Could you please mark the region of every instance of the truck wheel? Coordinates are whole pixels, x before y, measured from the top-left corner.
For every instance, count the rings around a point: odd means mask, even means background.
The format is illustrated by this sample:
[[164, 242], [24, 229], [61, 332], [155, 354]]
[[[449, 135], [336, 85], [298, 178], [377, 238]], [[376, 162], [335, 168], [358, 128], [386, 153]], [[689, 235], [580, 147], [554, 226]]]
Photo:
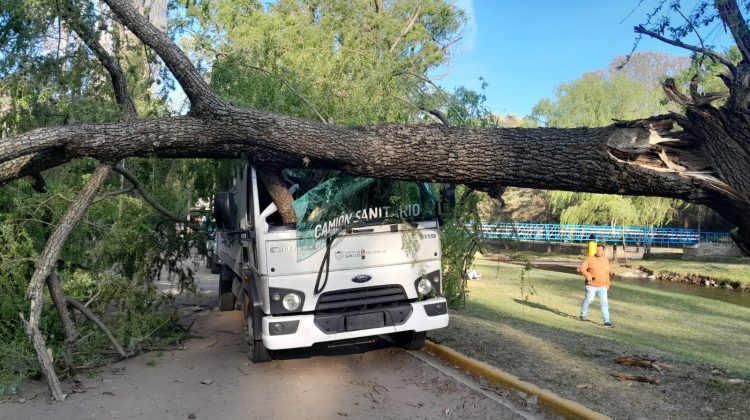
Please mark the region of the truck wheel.
[[270, 352], [265, 347], [262, 340], [255, 340], [254, 338], [252, 314], [251, 303], [249, 298], [246, 293], [243, 293], [243, 301], [242, 308], [245, 315], [246, 331], [246, 340], [249, 346], [249, 351], [248, 355], [250, 360], [254, 363], [263, 363], [271, 361], [272, 359]]
[[408, 350], [418, 350], [422, 348], [424, 344], [426, 337], [426, 331], [419, 332], [411, 331], [406, 331], [404, 332], [396, 333], [393, 338], [396, 344], [401, 347]]
[[212, 275], [213, 274], [220, 274], [221, 272], [221, 264], [220, 264], [216, 262], [216, 258], [211, 258], [211, 263], [210, 267]]
[[205, 268], [209, 268], [209, 270], [212, 266], [212, 259], [211, 257], [207, 255], [205, 258]]
[[229, 311], [234, 310], [235, 304], [235, 296], [232, 290], [233, 275], [228, 267], [223, 266], [219, 280], [219, 311]]

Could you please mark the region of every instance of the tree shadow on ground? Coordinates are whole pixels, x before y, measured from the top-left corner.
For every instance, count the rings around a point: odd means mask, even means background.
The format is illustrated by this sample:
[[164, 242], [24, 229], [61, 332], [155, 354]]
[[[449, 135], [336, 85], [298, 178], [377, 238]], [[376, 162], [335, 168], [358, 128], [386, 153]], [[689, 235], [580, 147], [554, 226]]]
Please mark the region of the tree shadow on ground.
[[[578, 319], [578, 316], [569, 314], [543, 304], [534, 302], [527, 301], [519, 299], [512, 299], [517, 303], [531, 308], [544, 310], [565, 318]], [[594, 322], [588, 320], [586, 322]]]

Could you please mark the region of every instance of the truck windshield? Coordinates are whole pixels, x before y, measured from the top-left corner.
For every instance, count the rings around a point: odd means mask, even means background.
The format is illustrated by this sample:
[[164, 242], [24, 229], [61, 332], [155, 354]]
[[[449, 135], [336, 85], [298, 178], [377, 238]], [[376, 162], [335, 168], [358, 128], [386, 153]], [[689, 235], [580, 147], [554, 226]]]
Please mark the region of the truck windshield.
[[[311, 255], [324, 246], [326, 238], [334, 237], [347, 228], [354, 226], [422, 221], [437, 218], [437, 206], [430, 185], [386, 179], [365, 178], [339, 174], [313, 187], [292, 203], [297, 217], [298, 259]], [[299, 252], [306, 249], [312, 252]]]

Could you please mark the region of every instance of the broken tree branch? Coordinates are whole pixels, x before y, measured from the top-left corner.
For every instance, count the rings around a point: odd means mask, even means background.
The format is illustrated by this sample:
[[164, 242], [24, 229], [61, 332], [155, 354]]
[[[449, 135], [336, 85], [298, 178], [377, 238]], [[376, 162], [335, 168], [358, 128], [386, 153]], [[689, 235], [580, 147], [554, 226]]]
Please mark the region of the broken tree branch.
[[135, 188], [134, 184], [129, 186], [129, 187], [118, 190], [110, 191], [104, 193], [97, 196], [93, 202], [95, 203], [103, 200], [107, 198], [119, 195], [126, 194], [134, 190]]
[[59, 401], [64, 400], [66, 396], [62, 389], [53, 365], [52, 357], [46, 346], [45, 340], [39, 329], [43, 303], [43, 285], [47, 278], [51, 275], [66, 240], [93, 200], [97, 192], [106, 179], [112, 165], [104, 162], [98, 166], [85, 186], [60, 220], [47, 242], [38, 262], [28, 287], [27, 296], [30, 306], [30, 312], [28, 321], [21, 315], [28, 336], [35, 350], [54, 400]]
[[72, 354], [78, 335], [74, 324], [67, 309], [64, 295], [56, 272], [53, 271], [47, 279], [47, 285], [52, 300], [62, 321], [65, 338], [64, 341], [64, 351], [63, 353], [65, 364], [68, 370], [73, 370], [73, 365]]
[[70, 296], [66, 296], [65, 299], [67, 303], [73, 306], [94, 323], [103, 331], [110, 341], [115, 349], [120, 355], [124, 359], [131, 355], [124, 350], [120, 344], [111, 332], [95, 314], [89, 310], [86, 306]]
[[148, 21], [148, 19], [138, 12], [129, 0], [104, 0], [120, 21], [147, 46], [154, 50], [164, 62], [185, 92], [193, 107], [192, 111], [199, 113], [210, 111], [212, 106], [219, 106], [223, 103], [212, 91], [201, 75], [193, 65], [183, 51], [171, 40], [167, 34], [161, 31]]
[[279, 213], [284, 224], [292, 224], [297, 223], [297, 217], [292, 204], [293, 198], [279, 173], [274, 171], [260, 170], [256, 173], [267, 189]]

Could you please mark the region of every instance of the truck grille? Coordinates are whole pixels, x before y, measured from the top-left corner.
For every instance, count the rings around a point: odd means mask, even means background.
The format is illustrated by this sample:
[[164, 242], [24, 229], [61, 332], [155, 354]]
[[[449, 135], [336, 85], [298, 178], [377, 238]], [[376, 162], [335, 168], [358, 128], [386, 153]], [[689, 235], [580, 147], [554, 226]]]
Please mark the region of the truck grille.
[[402, 286], [398, 285], [381, 286], [333, 291], [324, 293], [319, 297], [316, 308], [317, 311], [328, 311], [340, 309], [348, 309], [356, 308], [360, 309], [384, 305], [392, 303], [402, 303], [407, 301], [407, 296]]

